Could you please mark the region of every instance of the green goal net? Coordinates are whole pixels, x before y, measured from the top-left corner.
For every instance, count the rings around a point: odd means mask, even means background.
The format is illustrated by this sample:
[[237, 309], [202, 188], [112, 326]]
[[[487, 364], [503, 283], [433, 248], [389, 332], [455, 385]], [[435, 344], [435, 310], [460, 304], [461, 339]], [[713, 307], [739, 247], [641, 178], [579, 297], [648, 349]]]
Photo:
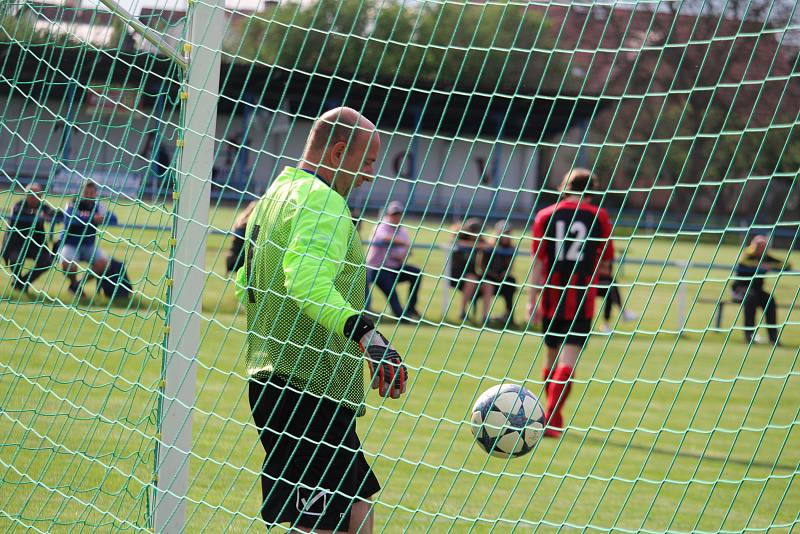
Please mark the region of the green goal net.
[[[382, 488], [372, 497], [375, 532], [488, 532], [586, 530], [609, 532], [792, 532], [800, 521], [800, 350], [798, 227], [800, 223], [800, 14], [792, 0], [577, 2], [488, 2], [378, 0], [111, 2], [9, 0], [0, 6], [0, 530], [45, 532], [160, 531], [263, 531], [261, 479], [265, 455], [248, 401], [248, 334], [253, 343], [252, 303], [237, 297], [236, 277], [258, 240], [245, 214], [302, 156], [314, 121], [331, 108], [350, 106], [374, 123], [381, 140], [372, 179], [346, 195], [351, 219], [337, 211], [341, 225], [350, 225], [367, 258], [342, 260], [335, 274], [367, 268], [365, 310], [403, 358], [410, 374], [406, 395], [389, 400], [368, 388], [356, 429], [366, 459]], [[573, 314], [562, 332], [527, 313], [532, 294], [540, 311], [556, 286], [563, 288], [553, 310], [595, 308], [588, 338], [559, 397], [562, 401], [560, 436], [532, 439], [526, 455], [488, 455], [475, 435], [473, 408], [483, 392], [502, 383], [525, 387], [546, 407], [557, 372], [544, 377], [549, 340], [582, 333]], [[607, 279], [594, 262], [582, 283], [575, 266], [564, 282], [540, 256], [532, 230], [538, 215], [563, 198], [562, 177], [580, 167], [597, 176], [596, 188], [571, 197], [608, 213], [614, 257]], [[578, 266], [591, 243], [607, 248], [593, 221], [576, 236], [574, 220], [553, 225], [553, 257]], [[284, 510], [307, 513], [311, 505], [297, 493], [285, 498]], [[503, 414], [500, 431], [513, 427], [516, 414]], [[274, 329], [265, 339], [293, 349]], [[306, 458], [292, 458], [285, 472], [305, 466]], [[342, 333], [325, 331], [331, 352]], [[360, 283], [341, 291], [353, 302]], [[511, 447], [528, 447], [522, 432]]]

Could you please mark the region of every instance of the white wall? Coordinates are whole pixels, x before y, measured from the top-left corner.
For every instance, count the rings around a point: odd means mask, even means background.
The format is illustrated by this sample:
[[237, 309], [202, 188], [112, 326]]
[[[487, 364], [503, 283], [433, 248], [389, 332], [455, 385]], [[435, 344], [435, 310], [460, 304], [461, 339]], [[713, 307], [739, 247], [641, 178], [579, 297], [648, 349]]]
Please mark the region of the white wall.
[[[353, 194], [350, 204], [378, 209], [391, 200], [406, 202], [409, 209], [434, 213], [448, 212], [452, 216], [487, 214], [491, 208], [492, 216], [502, 217], [513, 211], [518, 218], [530, 210], [538, 184], [537, 154], [533, 147], [525, 144], [495, 143], [490, 140], [431, 138], [429, 134], [412, 135], [408, 132], [382, 132], [382, 148], [376, 181]], [[155, 127], [151, 109], [129, 115], [93, 117], [84, 110], [78, 114], [71, 135], [71, 158], [78, 173], [105, 172], [145, 172], [148, 162], [138, 155], [144, 151], [145, 132]], [[0, 162], [5, 172], [13, 175], [20, 168], [24, 174], [35, 174], [45, 179], [53, 166], [42, 154], [46, 154], [58, 161], [63, 119], [67, 111], [58, 94], [42, 109], [32, 101], [15, 95], [0, 113], [7, 148], [0, 147]], [[274, 176], [284, 165], [292, 165], [301, 154], [311, 125], [309, 120], [299, 119], [285, 111], [275, 112], [261, 109], [252, 116], [247, 146], [249, 175], [244, 176], [242, 189], [261, 194]], [[217, 123], [217, 181], [234, 184], [235, 172], [230, 169], [245, 126], [240, 116], [219, 115]], [[416, 180], [412, 178], [407, 164], [398, 175], [396, 168], [413, 143], [417, 145]], [[167, 125], [164, 132], [164, 143], [170, 152], [175, 153], [175, 127]], [[485, 173], [494, 174], [488, 182], [481, 183], [481, 165], [487, 166]], [[238, 195], [238, 186], [225, 191], [233, 196]]]
[[[369, 190], [357, 193], [353, 204], [366, 204], [371, 207], [386, 205], [387, 200], [399, 200], [415, 211], [426, 211], [432, 213], [446, 213], [457, 217], [468, 213], [477, 215], [490, 213], [496, 217], [504, 217], [510, 212], [531, 209], [538, 170], [535, 151], [531, 146], [495, 143], [488, 140], [465, 140], [433, 139], [423, 135], [417, 136], [417, 179], [413, 180], [404, 168], [397, 174], [397, 164], [407, 152], [412, 141], [410, 135], [404, 133], [384, 134], [384, 150], [378, 177]], [[483, 173], [494, 174], [485, 182], [481, 183], [482, 165], [487, 169]], [[496, 164], [491, 158], [497, 158]]]

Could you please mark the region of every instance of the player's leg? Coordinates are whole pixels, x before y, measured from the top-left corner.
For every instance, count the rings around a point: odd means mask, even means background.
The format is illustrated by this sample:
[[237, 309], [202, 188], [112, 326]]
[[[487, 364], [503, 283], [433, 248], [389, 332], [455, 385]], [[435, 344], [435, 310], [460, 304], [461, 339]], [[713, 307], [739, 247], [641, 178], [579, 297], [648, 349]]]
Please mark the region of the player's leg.
[[386, 296], [393, 313], [396, 317], [401, 318], [403, 315], [403, 310], [396, 292], [397, 272], [389, 269], [382, 269], [377, 273], [376, 284]]
[[611, 333], [612, 330], [609, 323], [612, 310], [612, 304], [609, 298], [609, 287], [610, 281], [601, 278], [597, 291], [596, 297], [602, 299], [603, 313], [603, 325], [600, 329], [606, 333]]
[[[295, 390], [284, 379], [274, 376], [264, 381], [250, 380], [249, 398], [252, 412], [266, 456], [263, 466], [261, 515], [268, 526], [289, 523], [298, 532], [331, 532], [341, 529], [349, 529], [355, 516], [357, 521], [371, 527], [370, 500], [381, 488], [366, 461], [355, 431], [355, 413], [337, 402]], [[362, 527], [361, 532], [369, 532]]]
[[108, 256], [94, 243], [81, 243], [76, 250], [76, 257], [74, 262], [77, 267], [77, 262], [83, 262], [87, 263], [89, 268], [81, 279], [77, 281], [77, 268], [74, 272], [74, 278], [71, 279], [70, 290], [76, 293], [83, 290], [83, 286], [92, 274], [99, 280], [103, 277], [108, 266]]
[[32, 283], [50, 269], [56, 259], [47, 246], [37, 246], [34, 247], [35, 257], [34, 256], [35, 264], [25, 276], [23, 279], [27, 285]]
[[354, 534], [358, 533], [363, 534], [372, 534], [374, 527], [374, 517], [372, 509], [372, 502], [368, 501], [358, 501], [351, 506], [351, 515], [349, 527], [349, 533]]
[[6, 260], [10, 268], [12, 275], [12, 284], [14, 289], [21, 292], [26, 292], [27, 290], [28, 284], [26, 276], [22, 272], [27, 254], [21, 250], [7, 251]]
[[518, 292], [514, 286], [516, 280], [510, 279], [506, 279], [500, 286], [500, 298], [502, 298], [506, 308], [506, 317], [511, 317], [514, 313], [514, 295]]
[[86, 253], [91, 256], [87, 260], [90, 264], [92, 270], [97, 277], [100, 278], [104, 276], [108, 265], [109, 259], [105, 252], [97, 246], [89, 246]]
[[421, 272], [419, 268], [409, 265], [405, 265], [400, 272], [398, 280], [400, 282], [407, 282], [410, 284], [409, 289], [409, 296], [405, 310], [406, 316], [408, 316], [415, 319], [420, 317], [416, 307], [418, 299], [418, 295], [421, 279]]
[[612, 284], [609, 289], [609, 297], [607, 301], [612, 309], [615, 305], [620, 309], [622, 309], [622, 305], [620, 292], [616, 284]]
[[773, 297], [773, 295], [765, 291], [761, 291], [762, 295], [760, 297], [762, 307], [764, 311], [764, 315], [770, 341], [772, 344], [776, 344], [778, 340], [777, 315], [776, 310], [777, 305]]
[[744, 331], [745, 343], [751, 343], [755, 331], [755, 317], [759, 301], [755, 291], [749, 291], [748, 292], [743, 301], [744, 309], [744, 322], [745, 324]]
[[[363, 453], [360, 441], [355, 431], [355, 414], [330, 400], [324, 399], [320, 401], [318, 412], [322, 414], [317, 434], [313, 430], [305, 435], [324, 444], [318, 453], [319, 459], [318, 478], [312, 477], [307, 484], [313, 483], [319, 487], [328, 489], [330, 499], [319, 511], [320, 515], [307, 517], [301, 514], [296, 524], [305, 528], [313, 526], [315, 532], [327, 529], [345, 529], [352, 533], [362, 532], [370, 534], [373, 530], [372, 499], [380, 490], [380, 486]], [[310, 463], [316, 464], [314, 456]], [[325, 453], [332, 450], [336, 451], [331, 454]]]
[[548, 346], [546, 352], [546, 359], [545, 366], [542, 371], [543, 375], [545, 392], [546, 396], [544, 405], [545, 411], [545, 418], [547, 425], [545, 432], [545, 437], [557, 437], [561, 434], [560, 430], [562, 423], [558, 418], [553, 419], [554, 408], [556, 407], [561, 396], [561, 390], [558, 388], [554, 389], [556, 377], [555, 378], [556, 362], [561, 347], [552, 347]]
[[80, 287], [77, 277], [79, 268], [78, 261], [78, 250], [75, 246], [67, 244], [62, 244], [58, 253], [60, 260], [61, 267], [65, 274], [69, 282], [69, 292], [76, 293], [79, 291]]
[[542, 331], [544, 335], [544, 343], [546, 348], [545, 359], [545, 365], [543, 371], [543, 375], [545, 379], [549, 378], [558, 356], [559, 352], [564, 340], [564, 335], [559, 331], [560, 321], [544, 317], [542, 320]]
[[24, 266], [25, 256], [21, 250], [7, 250], [4, 258], [10, 269], [15, 288], [18, 288], [21, 281], [21, 272]]
[[583, 347], [582, 343], [580, 345], [568, 342], [563, 345], [558, 356], [558, 366], [565, 366], [575, 368], [576, 365]]
[[[616, 301], [621, 311], [622, 319], [627, 322], [635, 321], [638, 317], [637, 313], [627, 308], [622, 305], [621, 293], [618, 287], [614, 284], [613, 288], [616, 295]], [[630, 304], [630, 299], [628, 301]]]
[[500, 321], [505, 326], [509, 325], [509, 321], [512, 317], [513, 311], [515, 289], [513, 285], [516, 281], [510, 276], [506, 278], [493, 278], [486, 281], [482, 284], [490, 287], [493, 299], [493, 302], [489, 309], [490, 313], [496, 299], [502, 299], [504, 303], [505, 313], [493, 320]]
[[[307, 436], [307, 429], [300, 420], [312, 421], [307, 399], [281, 378], [273, 376], [261, 378], [251, 378], [248, 385], [248, 397], [252, 415], [265, 455], [262, 465], [261, 478], [262, 499], [260, 514], [268, 528], [281, 524], [291, 524], [291, 532], [334, 532], [330, 529], [325, 530], [296, 524], [305, 511], [321, 515], [321, 509], [329, 497], [326, 491], [316, 492], [308, 488], [302, 488], [306, 493], [301, 495], [299, 485], [301, 481], [307, 483], [311, 481], [304, 478], [306, 468], [315, 452], [298, 437], [303, 436], [311, 440], [318, 436]], [[318, 484], [308, 484], [314, 488]], [[297, 457], [304, 459], [298, 462]]]
[[460, 281], [459, 286], [462, 292], [462, 302], [460, 314], [460, 319], [462, 320], [466, 319], [468, 311], [472, 304], [477, 288], [477, 284], [472, 275], [467, 274], [465, 278]]
[[[372, 510], [372, 502], [368, 501], [358, 500], [350, 507], [350, 521], [347, 530], [348, 534], [372, 534], [374, 527], [374, 518]], [[323, 530], [305, 527], [295, 527], [292, 531], [299, 532], [312, 532], [322, 534], [332, 533], [335, 531], [327, 530]]]
[[506, 314], [505, 318], [507, 324], [513, 324], [514, 300], [516, 293], [516, 281], [513, 277], [509, 277], [501, 284], [499, 292], [505, 304], [506, 310]]
[[[542, 331], [544, 335], [545, 353], [545, 361], [542, 370], [542, 378], [544, 383], [545, 401], [545, 419], [549, 420], [549, 414], [546, 407], [550, 405], [551, 393], [551, 388], [553, 384], [553, 371], [559, 353], [564, 340], [564, 335], [559, 332], [558, 333], [560, 322], [546, 317], [542, 319]], [[550, 429], [545, 429], [545, 436], [556, 436]]]
[[251, 412], [265, 455], [260, 476], [262, 495], [260, 514], [268, 526], [290, 521], [290, 517], [284, 517], [283, 505], [279, 503], [280, 499], [286, 501], [287, 507], [291, 493], [287, 484], [283, 483], [282, 471], [276, 468], [277, 464], [288, 461], [289, 455], [287, 451], [292, 450], [294, 443], [288, 443], [292, 438], [286, 431], [288, 417], [287, 406], [298, 397], [292, 389], [283, 390], [267, 378], [253, 378], [248, 382], [248, 395]]
[[558, 356], [559, 348], [558, 346], [554, 347], [547, 346], [545, 353], [545, 361], [542, 370], [542, 376], [544, 383], [544, 388], [546, 396], [549, 398], [549, 391], [552, 380], [553, 369]]
[[571, 392], [575, 369], [579, 358], [591, 328], [591, 320], [583, 318], [560, 321], [559, 330], [566, 334], [563, 343], [560, 348], [556, 365], [552, 372], [552, 379], [549, 387], [546, 413], [549, 428], [545, 434], [552, 437], [558, 437], [563, 426], [562, 409]]
[[608, 326], [610, 322], [610, 318], [612, 313], [614, 304], [612, 296], [613, 291], [606, 291], [605, 299], [603, 310], [603, 315], [606, 326]]
[[494, 299], [495, 292], [498, 286], [484, 282], [479, 284], [479, 290], [483, 303], [483, 309], [482, 324], [486, 324], [489, 319], [492, 306]]
[[562, 409], [571, 391], [571, 380], [574, 375], [574, 370], [582, 347], [568, 341], [561, 346], [556, 365], [552, 372], [548, 394], [548, 400], [546, 410], [546, 415], [549, 427], [546, 431], [547, 437], [559, 437], [563, 428], [563, 420]]

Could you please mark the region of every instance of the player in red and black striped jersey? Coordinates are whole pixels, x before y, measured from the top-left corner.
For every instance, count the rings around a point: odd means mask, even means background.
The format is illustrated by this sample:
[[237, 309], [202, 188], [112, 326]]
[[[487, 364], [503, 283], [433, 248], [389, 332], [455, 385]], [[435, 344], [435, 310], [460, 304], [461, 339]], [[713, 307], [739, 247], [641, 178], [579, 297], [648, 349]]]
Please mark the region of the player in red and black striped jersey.
[[543, 374], [547, 399], [546, 414], [548, 425], [545, 435], [552, 437], [560, 436], [563, 425], [561, 410], [571, 388], [570, 381], [579, 356], [590, 332], [597, 289], [598, 269], [609, 268], [613, 257], [613, 244], [610, 238], [612, 226], [607, 211], [591, 204], [585, 194], [596, 189], [597, 178], [587, 169], [574, 169], [565, 175], [561, 185], [563, 195], [560, 201], [538, 212], [533, 227], [532, 255], [534, 260], [531, 278], [532, 284], [531, 298], [528, 308], [529, 317], [542, 322], [547, 354]]

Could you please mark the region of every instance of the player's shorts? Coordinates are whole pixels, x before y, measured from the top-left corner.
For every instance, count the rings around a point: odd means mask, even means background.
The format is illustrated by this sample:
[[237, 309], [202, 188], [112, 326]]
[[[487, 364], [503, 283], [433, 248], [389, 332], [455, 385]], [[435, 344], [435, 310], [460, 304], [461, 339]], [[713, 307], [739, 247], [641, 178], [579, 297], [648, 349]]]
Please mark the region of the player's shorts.
[[356, 431], [356, 418], [354, 412], [334, 401], [288, 388], [284, 380], [274, 376], [265, 383], [252, 378], [249, 383], [249, 397], [251, 409], [266, 455], [261, 476], [263, 502], [260, 514], [268, 526], [285, 523], [298, 527], [325, 530], [346, 531], [349, 526], [351, 505], [357, 500], [367, 500], [380, 490], [380, 485], [365, 459]]
[[591, 320], [586, 318], [566, 319], [549, 318], [544, 318], [542, 324], [542, 330], [544, 334], [544, 341], [545, 345], [552, 348], [556, 348], [566, 344], [575, 345], [583, 347], [588, 339], [591, 328]]
[[62, 244], [58, 253], [62, 260], [68, 263], [76, 263], [80, 262], [93, 263], [99, 260], [107, 261], [108, 257], [94, 242], [90, 243], [82, 243], [77, 246], [69, 244]]

